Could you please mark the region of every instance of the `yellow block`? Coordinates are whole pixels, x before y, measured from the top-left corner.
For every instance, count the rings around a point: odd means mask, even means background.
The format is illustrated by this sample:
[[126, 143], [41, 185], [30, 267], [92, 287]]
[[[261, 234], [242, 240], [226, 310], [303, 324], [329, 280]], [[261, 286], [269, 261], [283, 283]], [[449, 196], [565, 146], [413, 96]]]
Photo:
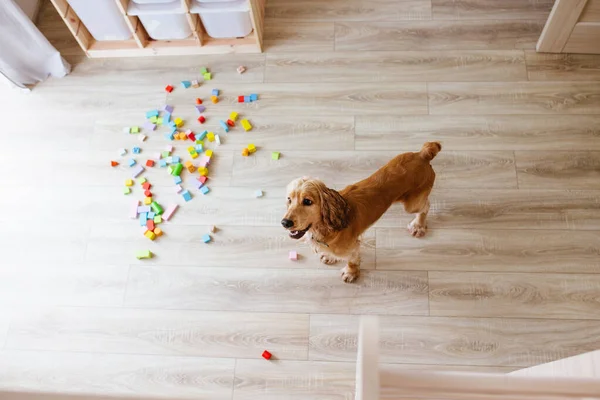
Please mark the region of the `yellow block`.
[[208, 157], [212, 157], [213, 153], [213, 151], [209, 149], [210, 150], [206, 150], [205, 153], [205, 155]]
[[208, 168], [204, 167], [200, 167], [199, 166], [198, 171], [201, 176], [207, 176], [208, 174]]
[[129, 187], [134, 185], [134, 183], [132, 179], [127, 179], [125, 183], [126, 186], [130, 186]]
[[151, 240], [154, 240], [156, 238], [156, 234], [153, 232], [149, 230], [148, 230], [144, 233], [144, 237], [145, 236]]
[[232, 121], [236, 121], [238, 117], [238, 113], [236, 112], [231, 112], [229, 120], [230, 118]]
[[208, 132], [207, 136], [206, 136], [209, 141], [212, 142], [215, 140], [215, 134], [212, 132]]
[[250, 124], [248, 120], [244, 119], [241, 120], [242, 127], [243, 127], [245, 131], [248, 131], [252, 129], [252, 125]]
[[249, 153], [253, 153], [256, 152], [256, 148], [254, 144], [250, 144], [247, 146], [247, 150], [248, 148]]
[[212, 97], [211, 95], [211, 100], [213, 104], [217, 104], [218, 102], [218, 97], [213, 95]]
[[144, 200], [144, 204], [146, 205], [150, 205], [152, 202], [152, 197], [146, 197]]
[[187, 160], [184, 164], [184, 165], [186, 168], [190, 168], [188, 167], [193, 166], [192, 162], [188, 160], [188, 162]]
[[176, 126], [179, 127], [183, 126], [183, 120], [180, 118], [176, 118], [174, 121]]
[[196, 152], [190, 154], [193, 159], [195, 159], [200, 155]]
[[249, 154], [249, 152], [247, 148], [244, 148], [242, 151], [242, 156], [248, 156]]

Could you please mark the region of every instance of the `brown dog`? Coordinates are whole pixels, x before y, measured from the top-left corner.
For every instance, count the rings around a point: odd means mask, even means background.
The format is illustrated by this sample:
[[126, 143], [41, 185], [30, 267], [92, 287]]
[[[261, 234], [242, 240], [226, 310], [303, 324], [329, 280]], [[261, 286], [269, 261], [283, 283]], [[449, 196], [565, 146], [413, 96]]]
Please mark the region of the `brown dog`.
[[347, 260], [347, 264], [342, 270], [342, 277], [345, 282], [354, 282], [360, 275], [360, 235], [379, 219], [394, 202], [402, 202], [406, 211], [410, 213], [416, 213], [416, 217], [408, 225], [409, 232], [416, 237], [422, 237], [426, 231], [426, 219], [430, 206], [428, 198], [434, 183], [435, 175], [430, 162], [442, 148], [439, 142], [426, 142], [420, 152], [398, 155], [366, 179], [338, 191], [328, 188], [321, 181], [304, 177], [292, 181], [287, 188], [287, 211], [281, 223], [289, 232], [289, 236], [294, 239], [300, 239], [308, 232], [307, 239], [314, 251], [319, 254], [322, 262], [326, 264], [332, 264], [340, 260]]

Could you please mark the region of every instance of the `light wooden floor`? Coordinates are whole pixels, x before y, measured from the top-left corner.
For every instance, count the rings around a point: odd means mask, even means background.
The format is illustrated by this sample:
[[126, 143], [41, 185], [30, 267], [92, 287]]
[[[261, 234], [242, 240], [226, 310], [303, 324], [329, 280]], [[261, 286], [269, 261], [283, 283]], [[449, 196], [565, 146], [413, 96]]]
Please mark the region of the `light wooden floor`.
[[[398, 367], [510, 371], [600, 348], [600, 56], [537, 55], [533, 49], [552, 2], [546, 0], [268, 0], [265, 54], [143, 59], [85, 60], [54, 11], [46, 5], [40, 27], [75, 66], [71, 77], [44, 82], [28, 96], [5, 90], [0, 94], [2, 129], [0, 136], [0, 388], [159, 395], [200, 399], [352, 399], [358, 315], [382, 314], [384, 361]], [[438, 176], [432, 196], [429, 235], [421, 241], [408, 236], [404, 229], [411, 217], [394, 206], [365, 236], [363, 277], [356, 285], [343, 284], [336, 269], [320, 265], [307, 249], [288, 239], [278, 223], [284, 211], [284, 184], [298, 175], [314, 175], [337, 188], [366, 176], [396, 153], [417, 150], [427, 140], [441, 140], [445, 148], [433, 162]], [[129, 169], [108, 167], [120, 147], [130, 148], [140, 142], [122, 133], [122, 127], [142, 123], [146, 111], [167, 103], [175, 106], [177, 115], [192, 120], [195, 95], [207, 97], [211, 88], [222, 89], [222, 102], [209, 108], [210, 126], [234, 109], [246, 115], [256, 127], [251, 133], [230, 133], [215, 155], [208, 197], [197, 196], [179, 211], [161, 240], [151, 243], [141, 235], [138, 223], [127, 218], [131, 198], [120, 194]], [[203, 64], [213, 69], [214, 80], [200, 89], [178, 90], [167, 96], [162, 89], [167, 84], [195, 78]], [[161, 202], [181, 201], [163, 170], [147, 173]], [[166, 146], [162, 134], [154, 134], [143, 146], [142, 157]], [[212, 223], [221, 228], [209, 247], [198, 240]], [[139, 248], [150, 248], [157, 257], [140, 263], [132, 256]], [[260, 102], [238, 106], [237, 95], [259, 92]], [[239, 150], [252, 141], [261, 149], [253, 157], [242, 158]], [[302, 257], [296, 264], [287, 260], [287, 251], [297, 248]], [[269, 363], [259, 357], [268, 348], [278, 360]], [[270, 161], [270, 151], [282, 151], [279, 162]], [[241, 63], [249, 68], [243, 76], [234, 71]], [[255, 189], [265, 190], [265, 198], [254, 199]], [[187, 145], [174, 143], [182, 156]]]

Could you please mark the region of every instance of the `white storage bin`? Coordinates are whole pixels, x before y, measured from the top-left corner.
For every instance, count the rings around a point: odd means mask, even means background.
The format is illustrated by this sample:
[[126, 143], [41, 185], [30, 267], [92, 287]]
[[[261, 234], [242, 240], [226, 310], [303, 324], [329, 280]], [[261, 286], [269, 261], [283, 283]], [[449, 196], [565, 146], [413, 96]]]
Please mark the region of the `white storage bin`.
[[69, 4], [82, 22], [87, 28], [92, 36], [98, 41], [117, 40], [126, 40], [131, 38], [132, 34], [125, 21], [125, 18], [117, 7], [115, 0], [68, 0]]
[[182, 8], [182, 4], [180, 0], [171, 0], [158, 2], [158, 0], [133, 0], [129, 3], [128, 14], [138, 16], [142, 24], [150, 37], [156, 40], [173, 40], [187, 38], [193, 33], [186, 18], [185, 10]]
[[248, 35], [252, 32], [252, 24], [250, 16], [250, 10], [247, 0], [195, 0], [191, 8], [191, 12], [199, 14], [205, 29], [208, 35], [214, 38], [231, 38], [244, 37]]

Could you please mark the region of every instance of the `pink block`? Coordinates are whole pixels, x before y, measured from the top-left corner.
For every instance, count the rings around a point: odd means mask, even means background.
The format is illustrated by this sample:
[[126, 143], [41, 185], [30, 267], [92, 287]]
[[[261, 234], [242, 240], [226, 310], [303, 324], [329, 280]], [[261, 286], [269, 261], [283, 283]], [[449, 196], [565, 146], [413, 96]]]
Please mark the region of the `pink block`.
[[168, 221], [171, 217], [178, 207], [178, 205], [176, 204], [172, 204], [170, 205], [169, 205], [164, 213], [163, 212], [162, 219]]
[[138, 210], [139, 202], [140, 201], [136, 200], [132, 203], [130, 214], [130, 218], [136, 219], [138, 214]]
[[173, 146], [169, 145], [167, 145], [165, 149], [167, 151], [171, 152], [173, 150]]
[[210, 162], [211, 158], [205, 155], [203, 155], [200, 159], [200, 163], [206, 164], [202, 166], [205, 166], [211, 163]]
[[289, 254], [289, 259], [293, 261], [297, 261], [298, 258], [297, 253], [296, 251], [290, 251]]
[[175, 187], [176, 193], [180, 193], [183, 189], [180, 185], [176, 185]]

